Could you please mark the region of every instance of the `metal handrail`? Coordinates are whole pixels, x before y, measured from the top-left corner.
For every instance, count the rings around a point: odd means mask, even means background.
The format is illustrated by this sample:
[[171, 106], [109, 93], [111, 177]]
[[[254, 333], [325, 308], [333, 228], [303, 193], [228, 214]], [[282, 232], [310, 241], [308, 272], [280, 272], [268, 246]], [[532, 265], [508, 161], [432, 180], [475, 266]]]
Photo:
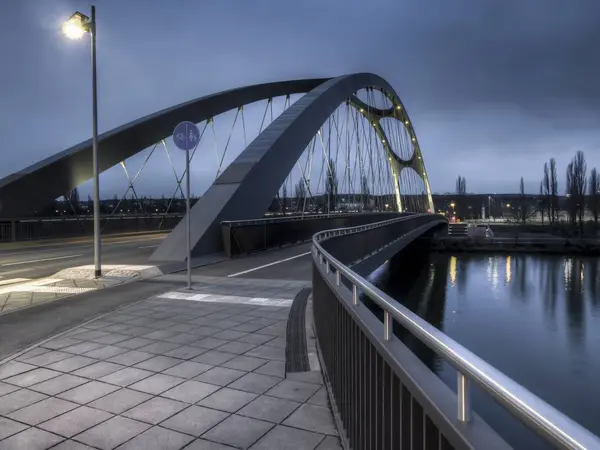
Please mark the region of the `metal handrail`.
[[[86, 220], [93, 220], [93, 214], [83, 215], [79, 215], [46, 216], [35, 217], [7, 218], [0, 217], [0, 222], [7, 222], [5, 223], [13, 222], [24, 223], [47, 222], [69, 221]], [[117, 214], [102, 214], [100, 219], [133, 219], [144, 218], [183, 217], [185, 213], [153, 213], [141, 214], [119, 213]]]
[[222, 221], [221, 225], [251, 224], [270, 223], [296, 221], [311, 219], [315, 219], [346, 216], [356, 216], [374, 213], [379, 214], [398, 214], [398, 212], [384, 211], [374, 211], [354, 213], [336, 212], [316, 214], [312, 213], [304, 213], [303, 215], [297, 214], [291, 214], [287, 216], [275, 217], [267, 217], [255, 219], [245, 219], [226, 221]]
[[[385, 340], [391, 340], [394, 320], [408, 330], [423, 343], [455, 368], [458, 373], [458, 421], [467, 422], [470, 418], [469, 381], [474, 382], [495, 399], [527, 426], [537, 432], [550, 443], [566, 449], [600, 449], [600, 438], [559, 411], [424, 320], [415, 314], [347, 267], [321, 247], [320, 242], [336, 236], [357, 233], [378, 227], [386, 226], [395, 221], [399, 221], [420, 216], [416, 215], [365, 225], [324, 231], [314, 235], [312, 256], [322, 272], [321, 266], [325, 265], [325, 277], [335, 277], [334, 287], [339, 289], [343, 286], [342, 276], [352, 284], [353, 302], [354, 307], [358, 306], [358, 288], [384, 311], [383, 335]], [[407, 236], [418, 231], [418, 229], [405, 234]], [[335, 270], [335, 276], [331, 271], [332, 266]]]

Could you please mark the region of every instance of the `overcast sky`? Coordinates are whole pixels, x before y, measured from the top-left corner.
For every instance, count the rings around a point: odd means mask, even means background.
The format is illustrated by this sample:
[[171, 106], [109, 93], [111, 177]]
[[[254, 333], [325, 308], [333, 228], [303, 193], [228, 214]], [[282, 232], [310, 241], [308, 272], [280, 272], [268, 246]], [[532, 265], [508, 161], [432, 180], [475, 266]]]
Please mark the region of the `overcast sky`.
[[[98, 39], [99, 127], [103, 131], [180, 102], [228, 88], [275, 80], [330, 76], [367, 71], [381, 75], [395, 87], [408, 110], [419, 138], [434, 192], [453, 191], [457, 175], [465, 175], [469, 192], [516, 192], [521, 175], [529, 192], [537, 191], [544, 161], [556, 157], [561, 180], [567, 163], [577, 149], [585, 150], [589, 168], [600, 165], [600, 2], [596, 0], [508, 0], [502, 1], [456, 0], [97, 0]], [[0, 0], [0, 129], [1, 135], [0, 178], [91, 136], [89, 47], [86, 41], [66, 41], [59, 32], [61, 21], [76, 10], [89, 11], [89, 3], [75, 0]], [[159, 177], [173, 177], [160, 161], [149, 167], [156, 185], [162, 186]], [[108, 178], [102, 190], [106, 195], [113, 188]]]

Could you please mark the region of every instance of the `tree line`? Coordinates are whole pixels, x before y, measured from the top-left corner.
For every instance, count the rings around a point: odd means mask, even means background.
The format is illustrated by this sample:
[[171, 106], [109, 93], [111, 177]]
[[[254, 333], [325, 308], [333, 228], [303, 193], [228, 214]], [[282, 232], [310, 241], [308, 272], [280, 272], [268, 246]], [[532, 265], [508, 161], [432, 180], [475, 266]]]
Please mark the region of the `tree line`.
[[[578, 150], [567, 166], [565, 176], [565, 194], [566, 200], [565, 205], [568, 221], [574, 227], [578, 225], [582, 233], [586, 209], [592, 214], [594, 223], [598, 223], [600, 212], [600, 181], [596, 167], [592, 168], [588, 176], [586, 159], [583, 151]], [[551, 225], [558, 221], [560, 208], [558, 199], [559, 187], [556, 160], [552, 158], [544, 164], [543, 175], [540, 185], [540, 212], [543, 219], [545, 215]]]
[[[539, 185], [539, 195], [534, 203], [535, 207], [532, 207], [532, 196], [525, 193], [525, 185], [523, 176], [519, 181], [519, 194], [516, 208], [518, 221], [525, 223], [537, 209], [540, 214], [542, 225], [546, 220], [551, 226], [560, 222], [562, 212], [566, 213], [567, 221], [574, 228], [578, 226], [582, 234], [587, 210], [591, 214], [594, 224], [598, 224], [600, 213], [600, 177], [596, 168], [592, 168], [588, 176], [588, 168], [584, 152], [579, 149], [566, 167], [565, 176], [564, 199], [561, 195], [561, 187], [558, 180], [558, 170], [556, 159], [552, 158], [544, 163], [542, 178]], [[457, 198], [455, 202], [457, 212], [463, 210], [466, 193], [466, 178], [459, 175], [456, 181], [456, 192]]]

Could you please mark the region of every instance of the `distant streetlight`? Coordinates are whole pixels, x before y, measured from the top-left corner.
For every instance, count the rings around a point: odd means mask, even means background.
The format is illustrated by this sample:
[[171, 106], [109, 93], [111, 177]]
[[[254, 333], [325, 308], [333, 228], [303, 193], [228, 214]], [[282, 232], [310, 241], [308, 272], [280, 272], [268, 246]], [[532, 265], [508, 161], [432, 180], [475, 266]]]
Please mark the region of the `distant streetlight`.
[[91, 38], [92, 92], [92, 132], [93, 186], [94, 196], [93, 200], [94, 246], [94, 258], [95, 278], [101, 277], [101, 252], [100, 229], [100, 214], [99, 181], [98, 144], [97, 92], [96, 59], [96, 33], [95, 6], [91, 5], [91, 18], [80, 12], [76, 12], [62, 25], [62, 30], [67, 38], [76, 40], [81, 39], [84, 35], [89, 33]]
[[453, 202], [450, 204], [451, 208], [454, 208], [455, 207], [455, 203]]

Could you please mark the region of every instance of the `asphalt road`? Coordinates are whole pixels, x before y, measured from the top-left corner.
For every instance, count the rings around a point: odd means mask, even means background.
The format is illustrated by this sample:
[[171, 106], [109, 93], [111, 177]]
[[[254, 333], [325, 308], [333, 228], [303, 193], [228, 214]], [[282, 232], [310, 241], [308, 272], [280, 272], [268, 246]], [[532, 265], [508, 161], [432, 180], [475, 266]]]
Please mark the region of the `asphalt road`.
[[[0, 285], [7, 284], [18, 278], [35, 279], [50, 276], [63, 269], [79, 266], [93, 264], [93, 242], [91, 238], [79, 238], [47, 241], [23, 242], [0, 244]], [[102, 264], [117, 264], [146, 265], [150, 256], [168, 233], [140, 233], [136, 234], [104, 237], [102, 241]]]
[[191, 270], [193, 275], [228, 277], [237, 277], [267, 279], [286, 279], [304, 281], [310, 281], [312, 277], [312, 271], [311, 242], [279, 249], [275, 249], [240, 258], [217, 263]]
[[[0, 316], [0, 360], [50, 336], [61, 332], [120, 306], [183, 286], [182, 276], [173, 281], [167, 276], [151, 280], [144, 280], [64, 298]], [[64, 268], [92, 263], [93, 249], [90, 241], [65, 240], [58, 242], [51, 242], [5, 246], [0, 246], [0, 282], [16, 277], [33, 278], [51, 275]], [[311, 280], [312, 273], [310, 243], [280, 249], [270, 250], [253, 255], [193, 269], [193, 275], [274, 279]], [[118, 236], [104, 240], [104, 262], [118, 264], [144, 264], [154, 249], [166, 235], [154, 235]]]

